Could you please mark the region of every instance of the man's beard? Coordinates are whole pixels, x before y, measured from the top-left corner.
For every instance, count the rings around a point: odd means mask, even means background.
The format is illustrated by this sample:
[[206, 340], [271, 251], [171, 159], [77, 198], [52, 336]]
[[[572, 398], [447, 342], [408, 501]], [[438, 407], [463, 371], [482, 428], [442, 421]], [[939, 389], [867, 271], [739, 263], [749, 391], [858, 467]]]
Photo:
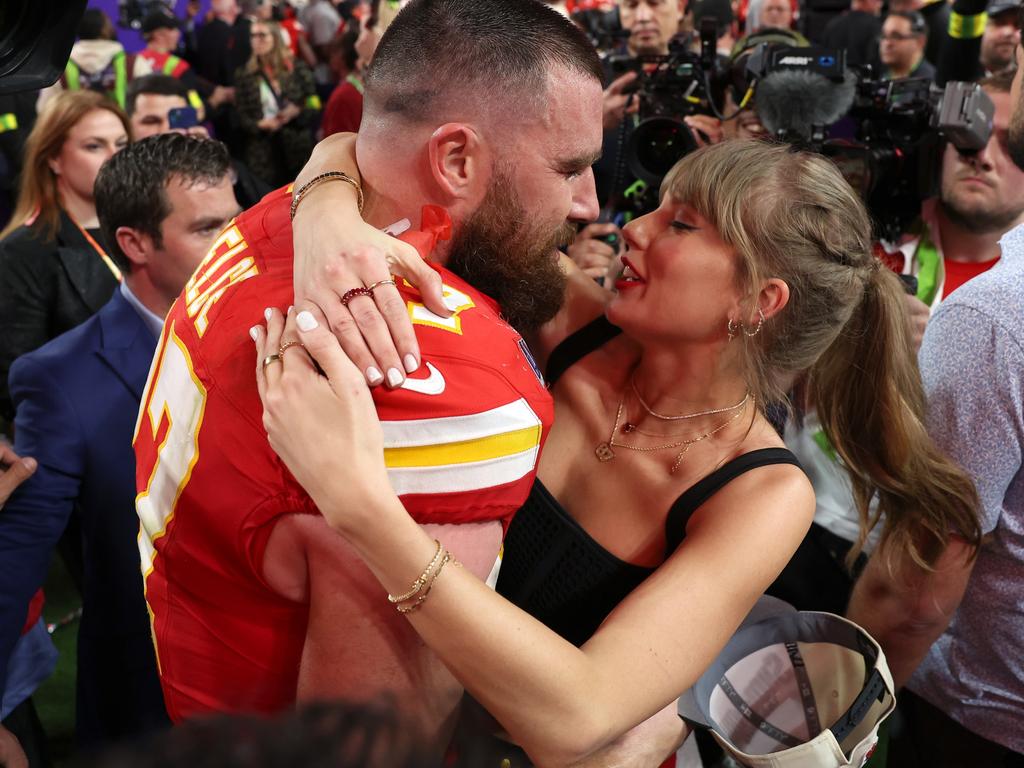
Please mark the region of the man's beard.
[[948, 219], [965, 230], [974, 234], [1003, 233], [1009, 230], [1022, 214], [1024, 210], [1011, 210], [1004, 208], [998, 208], [987, 210], [976, 207], [972, 210], [961, 208], [954, 196], [943, 193], [940, 198], [941, 207]]
[[521, 333], [533, 332], [554, 316], [560, 308], [564, 297], [565, 277], [554, 254], [557, 248], [571, 241], [575, 234], [573, 226], [565, 222], [554, 231], [541, 229], [528, 221], [523, 205], [507, 173], [496, 172], [483, 201], [454, 237], [446, 267], [467, 282], [498, 302], [504, 319]]

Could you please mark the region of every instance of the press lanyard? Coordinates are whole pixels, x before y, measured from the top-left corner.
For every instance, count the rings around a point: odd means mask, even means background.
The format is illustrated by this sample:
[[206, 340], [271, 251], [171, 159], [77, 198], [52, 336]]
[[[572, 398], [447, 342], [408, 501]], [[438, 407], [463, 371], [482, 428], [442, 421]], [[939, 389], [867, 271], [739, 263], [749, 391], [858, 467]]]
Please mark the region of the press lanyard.
[[120, 270], [98, 242], [92, 237], [90, 233], [77, 222], [72, 219], [88, 243], [96, 252], [104, 262], [117, 281], [121, 282], [122, 278], [122, 274]]

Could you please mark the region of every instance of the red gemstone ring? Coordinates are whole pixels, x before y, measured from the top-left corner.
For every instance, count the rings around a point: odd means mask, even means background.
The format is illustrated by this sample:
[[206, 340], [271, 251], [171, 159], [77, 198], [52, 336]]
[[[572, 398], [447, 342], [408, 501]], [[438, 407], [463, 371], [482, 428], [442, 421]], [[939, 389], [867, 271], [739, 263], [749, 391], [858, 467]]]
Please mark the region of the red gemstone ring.
[[348, 290], [341, 298], [341, 302], [343, 306], [347, 307], [349, 302], [353, 299], [360, 296], [372, 296], [372, 290], [365, 287], [359, 287]]

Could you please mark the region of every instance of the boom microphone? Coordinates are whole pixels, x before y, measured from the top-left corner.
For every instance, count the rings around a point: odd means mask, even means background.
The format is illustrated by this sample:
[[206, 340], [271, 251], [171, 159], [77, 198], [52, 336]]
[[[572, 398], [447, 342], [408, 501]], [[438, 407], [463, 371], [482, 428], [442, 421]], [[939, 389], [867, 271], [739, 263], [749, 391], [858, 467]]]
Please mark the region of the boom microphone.
[[853, 103], [856, 91], [856, 76], [851, 72], [845, 72], [841, 82], [837, 82], [813, 71], [794, 69], [783, 69], [768, 73], [757, 83], [754, 98], [755, 109], [764, 127], [774, 136], [789, 140], [797, 137], [807, 141], [812, 139], [815, 127], [819, 128], [831, 125], [847, 114]]

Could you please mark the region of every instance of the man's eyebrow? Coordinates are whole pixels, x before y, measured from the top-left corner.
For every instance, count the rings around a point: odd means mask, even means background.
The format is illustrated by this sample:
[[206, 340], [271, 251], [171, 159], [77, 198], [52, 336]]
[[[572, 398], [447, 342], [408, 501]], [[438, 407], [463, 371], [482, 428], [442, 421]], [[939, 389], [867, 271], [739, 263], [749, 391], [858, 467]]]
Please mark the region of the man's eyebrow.
[[208, 216], [199, 218], [193, 221], [192, 226], [192, 230], [200, 230], [217, 227], [223, 227], [232, 217], [238, 214], [236, 213], [229, 217], [217, 216]]
[[602, 150], [600, 150], [570, 158], [558, 160], [557, 164], [560, 170], [570, 171], [581, 170], [591, 166], [601, 158], [602, 154]]

